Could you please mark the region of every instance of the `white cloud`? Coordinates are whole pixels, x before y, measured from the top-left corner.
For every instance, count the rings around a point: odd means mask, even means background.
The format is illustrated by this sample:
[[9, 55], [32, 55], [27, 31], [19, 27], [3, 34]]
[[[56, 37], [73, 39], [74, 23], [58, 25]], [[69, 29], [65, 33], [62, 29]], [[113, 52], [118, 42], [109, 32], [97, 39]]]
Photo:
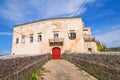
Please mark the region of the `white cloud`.
[[6, 51], [0, 51], [0, 55], [10, 55], [10, 51], [4, 50]]
[[16, 22], [25, 22], [26, 20], [30, 21], [34, 19], [47, 18], [48, 18], [61, 15], [62, 16], [76, 16], [76, 15], [84, 13], [87, 9], [86, 4], [93, 2], [95, 1], [93, 0], [25, 0], [27, 1], [21, 0], [19, 1], [17, 0], [6, 1], [3, 5], [0, 5], [0, 11], [1, 15], [0, 15], [1, 17], [5, 17], [7, 19], [12, 20]]
[[[94, 2], [94, 0], [68, 0], [70, 1], [66, 0], [65, 0], [62, 2], [62, 0], [61, 1], [61, 2], [57, 3], [56, 1], [56, 4], [52, 4], [52, 3], [48, 5], [51, 5], [47, 7], [49, 7], [45, 14], [45, 18], [53, 16], [61, 15], [68, 14], [66, 15], [65, 16], [75, 16], [76, 16], [76, 15], [84, 13], [87, 9], [86, 4], [91, 3], [89, 2]], [[53, 1], [55, 0], [51, 0]]]
[[[96, 35], [94, 34], [98, 35], [102, 33], [102, 34], [108, 32], [118, 30], [120, 29], [120, 24], [119, 23], [113, 24], [106, 24], [102, 23], [102, 25], [101, 24], [96, 27], [100, 27], [99, 28], [98, 30], [95, 26], [93, 29], [93, 34]], [[102, 27], [100, 26], [105, 26], [105, 27], [100, 28]]]
[[108, 47], [120, 47], [120, 30], [112, 30], [114, 31], [110, 31], [103, 34], [97, 35], [96, 36], [97, 40], [98, 40]]
[[12, 35], [12, 33], [6, 32], [0, 32], [0, 35]]

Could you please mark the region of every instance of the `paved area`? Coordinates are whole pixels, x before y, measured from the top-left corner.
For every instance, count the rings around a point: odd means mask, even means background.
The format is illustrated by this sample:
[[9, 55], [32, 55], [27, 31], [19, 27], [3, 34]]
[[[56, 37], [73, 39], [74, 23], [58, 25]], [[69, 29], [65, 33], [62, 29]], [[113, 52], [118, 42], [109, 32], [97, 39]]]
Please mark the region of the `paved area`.
[[46, 63], [43, 67], [44, 67], [46, 71], [47, 72], [43, 73], [44, 74], [40, 76], [42, 80], [98, 80], [93, 77], [89, 75], [89, 74], [82, 70], [79, 70], [76, 66], [69, 62], [65, 60], [50, 60], [50, 61]]

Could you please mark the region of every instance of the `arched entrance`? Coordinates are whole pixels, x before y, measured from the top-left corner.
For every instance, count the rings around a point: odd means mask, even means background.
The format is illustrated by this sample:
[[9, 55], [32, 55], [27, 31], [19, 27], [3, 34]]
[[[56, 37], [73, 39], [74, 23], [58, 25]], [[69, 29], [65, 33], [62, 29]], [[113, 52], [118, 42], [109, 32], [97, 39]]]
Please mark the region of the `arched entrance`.
[[61, 55], [61, 49], [57, 47], [56, 47], [52, 49], [52, 59], [60, 59]]

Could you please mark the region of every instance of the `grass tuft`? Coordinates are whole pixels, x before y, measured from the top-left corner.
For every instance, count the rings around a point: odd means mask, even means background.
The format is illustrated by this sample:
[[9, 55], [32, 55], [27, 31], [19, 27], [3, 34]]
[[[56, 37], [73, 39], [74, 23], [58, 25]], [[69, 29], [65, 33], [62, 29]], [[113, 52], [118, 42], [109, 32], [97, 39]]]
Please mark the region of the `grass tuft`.
[[34, 73], [30, 76], [29, 80], [38, 80], [37, 77], [38, 76]]

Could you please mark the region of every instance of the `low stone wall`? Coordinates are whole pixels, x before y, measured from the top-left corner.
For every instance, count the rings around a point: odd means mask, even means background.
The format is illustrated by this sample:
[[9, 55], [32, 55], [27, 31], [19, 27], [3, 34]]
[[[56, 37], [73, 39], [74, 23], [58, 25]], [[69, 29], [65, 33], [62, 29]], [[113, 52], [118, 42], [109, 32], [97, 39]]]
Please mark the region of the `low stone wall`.
[[98, 79], [99, 80], [120, 80], [120, 52], [118, 53], [111, 53], [107, 52], [109, 53], [89, 53], [91, 54], [81, 53], [82, 54], [78, 53], [79, 54], [73, 53], [74, 54], [67, 53], [63, 54], [63, 58], [64, 58], [75, 64], [77, 66], [81, 68]]
[[48, 62], [49, 57], [50, 59], [50, 54], [46, 54], [42, 55], [30, 56], [6, 56], [0, 57], [0, 80], [28, 80], [29, 76], [35, 71], [39, 69], [47, 60]]

